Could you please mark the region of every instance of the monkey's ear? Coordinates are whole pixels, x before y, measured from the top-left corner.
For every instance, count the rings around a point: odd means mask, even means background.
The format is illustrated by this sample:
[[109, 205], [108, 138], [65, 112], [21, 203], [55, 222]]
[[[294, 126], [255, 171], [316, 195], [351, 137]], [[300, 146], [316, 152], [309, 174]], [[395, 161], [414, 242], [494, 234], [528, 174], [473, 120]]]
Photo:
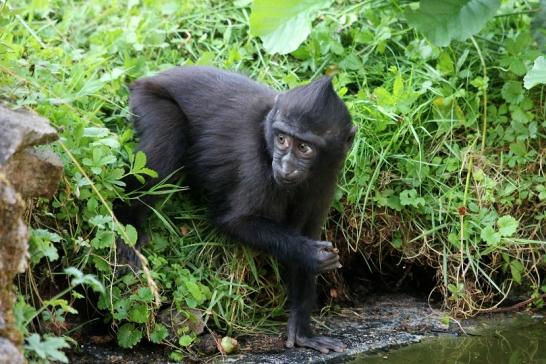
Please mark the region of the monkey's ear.
[[358, 128], [356, 127], [358, 126], [352, 126], [352, 127], [350, 130], [346, 140], [345, 147], [346, 151], [348, 151], [351, 147], [353, 142]]

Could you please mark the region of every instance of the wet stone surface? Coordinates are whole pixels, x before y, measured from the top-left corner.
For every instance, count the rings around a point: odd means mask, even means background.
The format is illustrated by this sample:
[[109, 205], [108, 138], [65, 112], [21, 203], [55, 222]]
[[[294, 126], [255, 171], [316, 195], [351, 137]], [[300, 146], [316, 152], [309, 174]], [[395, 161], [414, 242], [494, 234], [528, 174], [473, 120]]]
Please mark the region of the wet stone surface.
[[[441, 324], [442, 312], [429, 306], [426, 302], [407, 296], [394, 295], [377, 297], [366, 302], [361, 307], [343, 309], [338, 313], [324, 318], [316, 317], [315, 324], [317, 333], [338, 337], [348, 345], [346, 352], [322, 354], [313, 350], [300, 348], [284, 349], [284, 339], [282, 335], [274, 336], [259, 335], [238, 337], [240, 348], [239, 353], [226, 356], [207, 357], [207, 362], [246, 363], [341, 363], [349, 360], [357, 354], [381, 351], [417, 342], [427, 337], [435, 336], [441, 333], [455, 333]], [[111, 345], [104, 346], [86, 343], [76, 351], [70, 354], [71, 362], [86, 363], [168, 363], [168, 351], [158, 346], [145, 345], [133, 350], [123, 350]]]
[[450, 332], [447, 326], [440, 323], [443, 313], [439, 310], [430, 308], [427, 303], [407, 296], [382, 296], [365, 303], [360, 308], [344, 309], [338, 314], [319, 321], [316, 331], [324, 335], [334, 336], [341, 339], [348, 345], [348, 349], [342, 353], [333, 352], [326, 354], [321, 354], [313, 350], [299, 348], [287, 350], [277, 347], [267, 347], [263, 341], [252, 338], [242, 340], [241, 353], [223, 358], [226, 363], [298, 363], [302, 362], [311, 363], [340, 363], [359, 353], [374, 352], [421, 341], [423, 338]]

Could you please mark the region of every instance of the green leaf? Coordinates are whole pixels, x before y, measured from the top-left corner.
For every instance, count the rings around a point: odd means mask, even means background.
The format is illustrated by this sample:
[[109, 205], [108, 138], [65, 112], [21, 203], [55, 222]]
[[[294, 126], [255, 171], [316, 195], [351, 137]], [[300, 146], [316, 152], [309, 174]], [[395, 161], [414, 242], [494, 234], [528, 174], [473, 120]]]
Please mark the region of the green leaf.
[[150, 335], [150, 341], [157, 344], [162, 342], [164, 339], [168, 337], [168, 331], [166, 327], [162, 324], [156, 324], [153, 329], [153, 330]]
[[96, 249], [100, 249], [107, 248], [111, 246], [112, 246], [115, 240], [115, 236], [113, 232], [111, 231], [99, 231], [95, 237], [91, 242], [91, 245]]
[[511, 143], [509, 147], [512, 152], [516, 155], [520, 157], [525, 157], [527, 154], [527, 148], [524, 142], [520, 141], [513, 143]]
[[97, 138], [103, 138], [109, 135], [110, 133], [109, 129], [105, 128], [95, 127], [88, 127], [83, 130], [83, 135], [84, 137]]
[[501, 237], [500, 233], [496, 232], [492, 226], [488, 226], [483, 229], [482, 230], [480, 235], [481, 239], [487, 243], [489, 245], [496, 245], [500, 242], [501, 238]]
[[195, 300], [201, 303], [205, 300], [205, 298], [198, 284], [189, 280], [185, 282], [185, 285], [188, 290]]
[[524, 96], [523, 92], [523, 88], [521, 87], [521, 83], [517, 81], [507, 81], [503, 86], [501, 90], [501, 94], [504, 99], [508, 102], [517, 104], [523, 101]]
[[138, 239], [138, 234], [136, 228], [129, 224], [127, 224], [125, 228], [126, 236], [123, 237], [126, 244], [132, 247], [135, 246], [136, 243]]
[[146, 323], [148, 320], [148, 310], [146, 304], [142, 304], [138, 303], [140, 304], [134, 304], [131, 308], [128, 313], [128, 319], [133, 322], [140, 323]]
[[390, 92], [383, 87], [379, 87], [374, 89], [373, 94], [375, 97], [378, 105], [381, 106], [391, 106], [395, 105], [396, 101], [396, 100], [390, 93]]
[[78, 269], [74, 267], [69, 267], [63, 270], [68, 275], [73, 277], [71, 284], [73, 287], [81, 284], [82, 285], [89, 286], [94, 291], [98, 293], [104, 293], [104, 287], [100, 281], [98, 281], [96, 277], [90, 274], [84, 274]]
[[119, 300], [114, 302], [113, 308], [114, 308], [113, 318], [116, 320], [123, 320], [127, 318], [128, 314], [129, 300], [127, 299], [121, 299]]
[[406, 9], [405, 16], [409, 24], [421, 32], [436, 45], [441, 46], [447, 46], [453, 39], [457, 40], [464, 41], [481, 30], [485, 25], [496, 13], [501, 4], [500, 0], [446, 0], [442, 1], [434, 0], [421, 0], [419, 8], [416, 10]]
[[64, 353], [59, 349], [64, 349], [69, 347], [69, 345], [64, 338], [54, 337], [45, 337], [43, 342], [39, 334], [35, 333], [26, 338], [25, 350], [33, 352], [40, 358], [47, 362], [52, 361], [56, 361], [64, 363], [69, 363], [68, 359]]
[[190, 335], [184, 335], [180, 337], [178, 342], [180, 346], [184, 347], [188, 346], [192, 343], [193, 339]]
[[521, 283], [522, 277], [522, 273], [524, 270], [524, 268], [521, 262], [517, 260], [513, 260], [510, 262], [510, 266], [512, 277], [517, 284]]
[[31, 262], [35, 264], [39, 262], [45, 256], [51, 263], [59, 258], [59, 256], [57, 249], [53, 243], [61, 242], [61, 237], [57, 234], [44, 229], [33, 229], [31, 232], [30, 246], [29, 247], [31, 258]]
[[148, 287], [143, 287], [139, 288], [136, 294], [131, 295], [131, 300], [135, 300], [147, 303], [151, 303], [152, 302], [154, 298], [151, 289]]
[[311, 23], [316, 11], [329, 5], [332, 0], [256, 0], [252, 2], [250, 21], [250, 33], [254, 36], [259, 36], [262, 40], [264, 48], [269, 53], [275, 53], [286, 54], [296, 50], [299, 46], [308, 36], [311, 30]]
[[504, 237], [509, 237], [513, 235], [517, 230], [519, 224], [517, 220], [511, 216], [507, 215], [498, 219], [497, 224], [497, 225], [499, 229], [499, 233]]
[[134, 324], [128, 323], [122, 325], [118, 331], [117, 336], [117, 341], [119, 346], [125, 348], [131, 348], [135, 346], [142, 338], [142, 333], [140, 329], [136, 328]]
[[534, 62], [532, 69], [528, 71], [524, 78], [524, 86], [527, 90], [538, 84], [546, 84], [546, 58], [543, 56], [539, 56], [541, 57], [536, 58]]
[[400, 193], [400, 201], [401, 205], [406, 206], [413, 206], [415, 207], [424, 206], [425, 202], [424, 198], [420, 197], [418, 197], [417, 192], [414, 188], [410, 190], [405, 190]]
[[453, 62], [448, 52], [444, 51], [445, 52], [441, 52], [438, 58], [437, 65], [437, 69], [443, 74], [453, 74], [454, 70], [455, 70]]
[[145, 154], [141, 151], [138, 151], [135, 156], [135, 160], [134, 162], [133, 169], [136, 173], [137, 172], [144, 168], [146, 164], [147, 159]]

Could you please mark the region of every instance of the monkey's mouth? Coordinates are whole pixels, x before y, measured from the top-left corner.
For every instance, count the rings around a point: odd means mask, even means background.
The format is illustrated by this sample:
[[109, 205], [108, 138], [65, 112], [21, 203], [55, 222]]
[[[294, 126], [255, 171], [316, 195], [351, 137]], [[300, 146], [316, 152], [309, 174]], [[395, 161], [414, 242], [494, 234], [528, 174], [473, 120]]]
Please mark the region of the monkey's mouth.
[[274, 180], [277, 185], [288, 188], [296, 186], [300, 184], [301, 180], [301, 178], [285, 178], [279, 173], [275, 173], [274, 171], [273, 176]]

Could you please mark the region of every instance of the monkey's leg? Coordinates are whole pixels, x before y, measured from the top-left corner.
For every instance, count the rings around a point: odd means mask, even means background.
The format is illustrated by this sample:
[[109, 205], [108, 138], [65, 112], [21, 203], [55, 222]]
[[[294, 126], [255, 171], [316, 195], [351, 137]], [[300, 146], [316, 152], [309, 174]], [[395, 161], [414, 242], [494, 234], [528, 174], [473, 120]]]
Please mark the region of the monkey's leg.
[[316, 276], [307, 272], [301, 270], [296, 267], [289, 267], [289, 275], [288, 290], [290, 305], [290, 315], [288, 323], [286, 347], [290, 348], [296, 346], [311, 348], [327, 354], [330, 350], [338, 352], [343, 352], [347, 346], [341, 341], [334, 338], [323, 336], [313, 336], [310, 323], [311, 314], [316, 298]]
[[[166, 178], [182, 166], [182, 161], [187, 145], [187, 119], [183, 112], [177, 104], [165, 94], [160, 92], [162, 89], [151, 81], [135, 83], [131, 90], [131, 110], [134, 115], [135, 128], [140, 139], [137, 150], [144, 152], [147, 158], [146, 168], [147, 167], [157, 172], [158, 178], [147, 178], [144, 185], [131, 176], [125, 180], [127, 186], [125, 191], [147, 190]], [[133, 225], [137, 229], [139, 238], [135, 247], [138, 249], [146, 244], [149, 239], [143, 228], [150, 214], [150, 207], [159, 197], [152, 195], [144, 195], [144, 196], [125, 202], [118, 201], [115, 206], [115, 214], [121, 223]], [[135, 268], [140, 268], [140, 262], [134, 249], [129, 247], [118, 239], [117, 244], [117, 252], [122, 261]]]

